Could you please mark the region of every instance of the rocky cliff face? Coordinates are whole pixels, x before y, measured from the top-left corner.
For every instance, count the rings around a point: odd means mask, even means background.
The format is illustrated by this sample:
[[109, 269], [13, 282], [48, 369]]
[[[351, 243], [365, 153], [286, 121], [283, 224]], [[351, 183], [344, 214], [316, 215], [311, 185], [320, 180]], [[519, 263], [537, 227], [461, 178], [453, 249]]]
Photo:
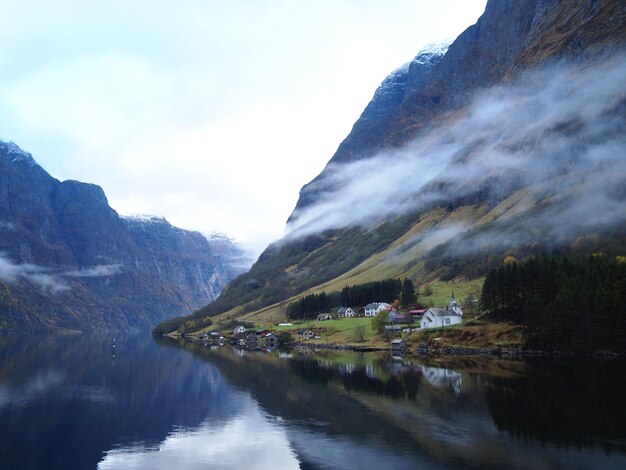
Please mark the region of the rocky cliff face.
[[299, 200], [294, 212], [290, 217], [290, 221], [296, 219], [299, 212], [306, 207], [314, 203], [327, 189], [331, 189], [333, 185], [328, 179], [333, 164], [350, 162], [370, 157], [374, 155], [381, 149], [387, 135], [392, 129], [393, 120], [399, 111], [406, 97], [412, 93], [424, 87], [431, 79], [433, 67], [444, 57], [451, 41], [443, 41], [426, 47], [410, 62], [395, 70], [383, 81], [374, 94], [372, 99], [354, 125], [350, 133], [340, 145], [324, 171], [312, 181], [302, 188]]
[[218, 244], [199, 233], [175, 228], [164, 219], [152, 217], [122, 218], [109, 205], [103, 190], [99, 186], [73, 181], [61, 182], [53, 178], [38, 165], [31, 156], [12, 143], [0, 142], [0, 329], [46, 329], [55, 328], [78, 329], [123, 329], [149, 327], [176, 313], [185, 313], [216, 298], [227, 283], [247, 268], [247, 258], [229, 239], [222, 238]]
[[[618, 0], [489, 0], [482, 16], [446, 48], [423, 51], [410, 64], [393, 72], [382, 84], [323, 172], [301, 190], [300, 198], [288, 224], [296, 230], [283, 240], [269, 246], [249, 272], [235, 279], [215, 302], [179, 322], [225, 313], [251, 320], [269, 312], [279, 318], [289, 300], [303, 292], [340, 290], [343, 286], [388, 277], [411, 277], [420, 284], [439, 279], [478, 277], [511, 252], [521, 257], [547, 250], [625, 250], [624, 171], [623, 154], [626, 145], [622, 130], [626, 121], [624, 50], [626, 46], [626, 3]], [[360, 210], [369, 218], [354, 218]], [[346, 189], [353, 180], [359, 184]]]
[[561, 61], [582, 62], [601, 55], [606, 50], [612, 50], [626, 41], [625, 15], [626, 5], [618, 0], [490, 0], [482, 16], [447, 47], [443, 45], [422, 51], [410, 64], [394, 72], [385, 79], [346, 139], [342, 143], [321, 174], [302, 188], [299, 200], [289, 221], [296, 219], [303, 209], [322, 197], [332, 185], [330, 181], [334, 166], [343, 162], [369, 158], [385, 148], [402, 146], [420, 133], [467, 106], [478, 93], [500, 83], [505, 82], [531, 68]]
[[[203, 298], [215, 299], [227, 283], [247, 268], [245, 256], [242, 261], [240, 251], [229, 239], [222, 242], [230, 245], [230, 250], [226, 252], [222, 247], [216, 247], [214, 242], [198, 232], [187, 231], [173, 226], [163, 218], [145, 217], [130, 217], [122, 219], [140, 254], [132, 261], [136, 270], [147, 275], [156, 276], [160, 281], [173, 285], [182, 292], [188, 291], [194, 304], [202, 303]], [[243, 262], [234, 266], [237, 261]]]

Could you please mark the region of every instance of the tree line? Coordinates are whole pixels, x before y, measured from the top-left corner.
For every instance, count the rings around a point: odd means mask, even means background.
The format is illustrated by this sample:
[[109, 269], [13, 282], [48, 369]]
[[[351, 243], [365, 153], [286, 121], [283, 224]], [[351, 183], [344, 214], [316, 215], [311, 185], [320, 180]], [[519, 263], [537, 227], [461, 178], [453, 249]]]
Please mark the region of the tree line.
[[291, 319], [303, 319], [312, 318], [321, 313], [330, 311], [333, 307], [344, 306], [363, 306], [372, 302], [385, 302], [390, 303], [400, 299], [404, 305], [413, 304], [417, 301], [417, 294], [413, 282], [406, 277], [404, 280], [392, 279], [381, 280], [345, 287], [340, 292], [336, 291], [328, 293], [312, 294], [303, 297], [296, 301], [289, 304], [287, 308], [287, 316]]
[[527, 344], [531, 347], [548, 350], [591, 351], [605, 350], [626, 351], [626, 257], [614, 257], [598, 255], [582, 259], [541, 257], [533, 258], [521, 263], [510, 263], [489, 271], [484, 282], [480, 307], [489, 315], [514, 321], [527, 326]]

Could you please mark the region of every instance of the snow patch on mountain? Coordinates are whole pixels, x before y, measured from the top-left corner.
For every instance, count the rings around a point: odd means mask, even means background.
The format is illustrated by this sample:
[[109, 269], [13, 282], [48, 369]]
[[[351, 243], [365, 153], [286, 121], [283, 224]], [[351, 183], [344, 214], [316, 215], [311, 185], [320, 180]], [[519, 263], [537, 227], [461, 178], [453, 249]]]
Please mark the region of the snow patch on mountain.
[[168, 221], [163, 217], [153, 215], [145, 214], [134, 214], [130, 215], [124, 215], [120, 217], [130, 221], [147, 224], [166, 224], [170, 225]]
[[0, 153], [4, 154], [9, 157], [11, 162], [15, 163], [18, 162], [25, 162], [31, 166], [37, 165], [31, 154], [21, 149], [18, 145], [11, 141], [7, 142], [0, 139]]
[[386, 77], [376, 91], [374, 95], [373, 101], [377, 101], [395, 96], [403, 96], [406, 89], [406, 86], [411, 74], [415, 74], [414, 68], [418, 67], [423, 69], [425, 67], [428, 69], [441, 60], [454, 40], [452, 37], [435, 42], [426, 44], [414, 58], [393, 71]]
[[421, 64], [428, 65], [432, 65], [443, 57], [454, 40], [454, 38], [447, 38], [442, 40], [426, 44], [412, 61]]
[[403, 95], [408, 74], [410, 63], [407, 63], [392, 72], [385, 78], [376, 91], [372, 101], [375, 102], [397, 94]]

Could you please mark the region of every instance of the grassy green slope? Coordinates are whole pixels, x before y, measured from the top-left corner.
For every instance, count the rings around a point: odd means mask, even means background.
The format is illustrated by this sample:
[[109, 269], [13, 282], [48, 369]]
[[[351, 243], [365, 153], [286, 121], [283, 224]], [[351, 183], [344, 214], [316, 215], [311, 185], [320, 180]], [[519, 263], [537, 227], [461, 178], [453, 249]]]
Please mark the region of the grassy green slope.
[[[532, 220], [539, 217], [545, 202], [533, 198], [529, 189], [523, 189], [515, 192], [495, 206], [482, 205], [462, 206], [454, 209], [436, 208], [421, 214], [405, 215], [367, 229], [344, 229], [272, 246], [263, 254], [251, 271], [235, 280], [217, 301], [187, 317], [170, 322], [167, 326], [170, 331], [186, 324], [186, 331], [200, 328], [204, 317], [210, 317], [215, 327], [235, 320], [253, 322], [260, 325], [285, 321], [287, 304], [305, 294], [338, 291], [346, 286], [387, 278], [412, 278], [422, 292], [430, 292], [419, 299], [428, 306], [446, 304], [453, 288], [458, 300], [481, 291], [484, 272], [498, 265], [509, 255], [521, 259], [544, 252], [549, 234], [532, 225]], [[561, 249], [583, 252], [606, 251], [623, 251], [623, 234], [587, 234], [574, 239]], [[519, 242], [480, 246], [469, 242], [490, 232], [505, 233], [502, 226], [514, 233], [528, 228], [532, 236]]]
[[354, 228], [334, 231], [269, 247], [252, 269], [232, 282], [217, 301], [187, 317], [173, 320], [162, 325], [159, 332], [172, 331], [187, 323], [187, 331], [201, 327], [203, 318], [212, 316], [214, 324], [223, 324], [236, 319], [259, 323], [284, 321], [286, 305], [303, 294], [336, 291], [346, 286], [386, 278], [411, 277], [422, 287], [433, 284], [432, 295], [424, 297], [425, 301], [438, 304], [448, 297], [452, 288], [462, 296], [480, 290], [482, 280], [481, 276], [471, 279], [463, 275], [441, 282], [440, 274], [446, 267], [430, 272], [422, 260], [434, 244], [444, 241], [447, 233], [456, 233], [451, 229], [461, 224], [472, 224], [490, 220], [507, 211], [499, 206], [493, 209], [496, 214], [488, 218], [489, 210], [486, 206], [468, 206], [449, 211], [440, 207], [419, 215], [415, 214], [402, 216], [367, 229]]
[[279, 242], [269, 246], [248, 273], [240, 276], [228, 285], [220, 297], [214, 302], [188, 316], [167, 321], [155, 328], [155, 333], [164, 333], [178, 329], [185, 324], [188, 329], [196, 328], [204, 317], [212, 317], [227, 312], [231, 314], [244, 315], [285, 300], [340, 276], [374, 255], [385, 250], [396, 240], [409, 230], [419, 216], [415, 214], [408, 214], [393, 218], [368, 229], [355, 227], [329, 231], [299, 239]]

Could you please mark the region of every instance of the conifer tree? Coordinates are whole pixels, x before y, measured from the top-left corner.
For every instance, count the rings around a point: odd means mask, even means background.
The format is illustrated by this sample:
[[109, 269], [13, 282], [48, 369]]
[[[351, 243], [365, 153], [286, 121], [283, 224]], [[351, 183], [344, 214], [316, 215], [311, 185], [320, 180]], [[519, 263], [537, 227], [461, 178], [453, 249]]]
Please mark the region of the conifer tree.
[[401, 304], [405, 306], [415, 304], [417, 301], [417, 296], [415, 288], [413, 282], [408, 278], [404, 278], [402, 285], [402, 289], [400, 297]]

